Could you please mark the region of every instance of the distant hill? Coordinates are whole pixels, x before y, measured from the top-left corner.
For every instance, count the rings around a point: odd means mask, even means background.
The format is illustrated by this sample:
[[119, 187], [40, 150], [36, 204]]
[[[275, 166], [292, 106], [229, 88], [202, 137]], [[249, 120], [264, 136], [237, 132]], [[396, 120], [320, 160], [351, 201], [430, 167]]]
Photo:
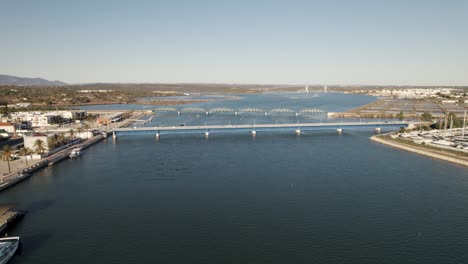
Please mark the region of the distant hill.
[[58, 81], [51, 81], [41, 78], [31, 78], [19, 77], [7, 75], [0, 75], [0, 85], [7, 85], [28, 86], [60, 86], [67, 85], [66, 83]]

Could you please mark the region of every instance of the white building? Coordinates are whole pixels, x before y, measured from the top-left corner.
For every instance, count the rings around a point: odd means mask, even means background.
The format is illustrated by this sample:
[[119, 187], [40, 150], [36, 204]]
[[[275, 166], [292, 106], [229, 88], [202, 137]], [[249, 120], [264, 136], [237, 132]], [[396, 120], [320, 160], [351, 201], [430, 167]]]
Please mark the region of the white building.
[[2, 129], [9, 133], [15, 134], [13, 133], [17, 132], [15, 130], [15, 126], [13, 124], [6, 122], [0, 122], [0, 130]]

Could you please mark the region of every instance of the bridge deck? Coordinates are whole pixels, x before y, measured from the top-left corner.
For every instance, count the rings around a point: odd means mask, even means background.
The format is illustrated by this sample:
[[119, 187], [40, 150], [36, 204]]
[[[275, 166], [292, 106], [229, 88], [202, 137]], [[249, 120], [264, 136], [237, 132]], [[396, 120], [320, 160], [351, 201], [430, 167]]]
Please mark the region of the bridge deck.
[[300, 130], [305, 131], [312, 130], [335, 129], [341, 128], [344, 129], [367, 128], [383, 128], [388, 127], [395, 128], [406, 127], [410, 124], [406, 122], [348, 122], [346, 123], [297, 123], [281, 124], [231, 125], [219, 125], [197, 126], [174, 126], [170, 127], [166, 126], [160, 127], [144, 127], [118, 128], [113, 131], [118, 135], [125, 135], [162, 134], [195, 133], [203, 133], [207, 132], [212, 133], [223, 133], [246, 132], [255, 131], [259, 132], [264, 131], [291, 131]]

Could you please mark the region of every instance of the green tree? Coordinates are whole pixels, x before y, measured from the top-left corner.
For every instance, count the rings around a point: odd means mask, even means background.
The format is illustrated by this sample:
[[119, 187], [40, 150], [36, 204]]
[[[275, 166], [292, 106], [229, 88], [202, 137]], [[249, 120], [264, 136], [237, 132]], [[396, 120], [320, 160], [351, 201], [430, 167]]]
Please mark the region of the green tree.
[[28, 148], [23, 148], [25, 147], [21, 148], [19, 151], [19, 153], [21, 156], [25, 156], [26, 164], [27, 167], [28, 165], [28, 161], [27, 157], [32, 151]]
[[0, 101], [0, 114], [2, 114], [7, 115], [9, 111], [8, 107], [8, 103], [4, 101]]
[[69, 137], [73, 139], [74, 137], [75, 136], [74, 131], [75, 130], [71, 129], [69, 131]]
[[421, 115], [421, 119], [424, 121], [432, 121], [432, 115], [430, 113], [426, 112], [425, 112]]
[[49, 137], [47, 138], [47, 142], [49, 150], [54, 149], [56, 148], [59, 142], [58, 139], [58, 135], [55, 134], [53, 137]]
[[448, 116], [447, 123], [447, 127], [450, 127], [451, 121], [452, 119], [453, 121], [453, 128], [458, 128], [463, 127], [463, 120], [462, 118], [458, 118], [454, 113], [450, 112]]
[[10, 162], [10, 160], [12, 155], [12, 151], [10, 146], [9, 145], [5, 145], [3, 148], [3, 159], [7, 161], [8, 165], [8, 169], [9, 173], [11, 173]]
[[43, 153], [45, 149], [44, 145], [44, 141], [39, 139], [37, 139], [34, 143], [35, 150], [37, 154], [41, 154]]
[[398, 120], [403, 120], [404, 119], [404, 115], [402, 111], [400, 111], [396, 116], [396, 118], [400, 119]]

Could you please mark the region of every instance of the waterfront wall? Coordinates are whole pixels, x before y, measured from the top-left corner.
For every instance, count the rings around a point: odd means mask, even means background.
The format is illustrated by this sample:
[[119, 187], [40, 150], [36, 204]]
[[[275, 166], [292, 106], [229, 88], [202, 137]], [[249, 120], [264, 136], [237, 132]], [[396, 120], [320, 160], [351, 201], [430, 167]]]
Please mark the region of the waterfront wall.
[[468, 167], [468, 160], [451, 156], [449, 156], [441, 152], [437, 152], [436, 150], [427, 150], [422, 147], [411, 146], [400, 143], [386, 139], [383, 138], [378, 136], [372, 136], [370, 139], [376, 142], [397, 148], [415, 153], [446, 161], [454, 163]]

